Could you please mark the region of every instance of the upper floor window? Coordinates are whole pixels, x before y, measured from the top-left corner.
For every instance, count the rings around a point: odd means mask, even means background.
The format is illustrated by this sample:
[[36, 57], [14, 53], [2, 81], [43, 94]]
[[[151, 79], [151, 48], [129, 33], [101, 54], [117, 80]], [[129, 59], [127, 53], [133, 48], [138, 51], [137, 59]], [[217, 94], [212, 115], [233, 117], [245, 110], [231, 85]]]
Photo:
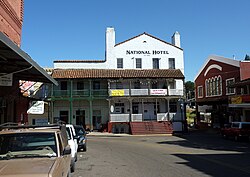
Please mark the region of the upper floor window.
[[123, 58], [117, 58], [117, 68], [123, 68]]
[[84, 90], [84, 82], [82, 81], [78, 81], [77, 84], [77, 90]]
[[123, 89], [123, 84], [120, 82], [116, 82], [116, 89]]
[[142, 68], [142, 62], [141, 58], [136, 58], [136, 68]]
[[136, 81], [135, 83], [134, 81], [134, 89], [140, 89], [141, 88], [140, 81]]
[[216, 76], [208, 79], [206, 79], [205, 84], [205, 89], [206, 95], [207, 97], [214, 96], [220, 96], [222, 93], [222, 81], [221, 76]]
[[197, 87], [198, 93], [198, 98], [203, 98], [203, 86], [199, 86]]
[[100, 82], [98, 81], [94, 81], [93, 84], [93, 90], [100, 90]]
[[67, 90], [67, 81], [61, 81], [60, 88], [61, 86], [61, 90]]
[[169, 69], [175, 69], [175, 58], [169, 58]]
[[153, 69], [159, 69], [159, 58], [153, 58]]
[[226, 82], [226, 94], [234, 94], [235, 92], [235, 88], [230, 87], [230, 84], [231, 86], [234, 82], [235, 84], [235, 79], [233, 78], [229, 78], [231, 79], [227, 79]]

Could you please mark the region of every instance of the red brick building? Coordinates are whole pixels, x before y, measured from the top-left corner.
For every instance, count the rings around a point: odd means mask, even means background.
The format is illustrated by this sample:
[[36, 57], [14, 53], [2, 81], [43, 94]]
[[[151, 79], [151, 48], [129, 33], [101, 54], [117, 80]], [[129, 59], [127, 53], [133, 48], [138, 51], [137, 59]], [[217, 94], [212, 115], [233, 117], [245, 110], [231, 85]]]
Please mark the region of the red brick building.
[[20, 46], [21, 42], [21, 36], [23, 20], [23, 4], [24, 4], [23, 0], [0, 0], [0, 31], [2, 32], [17, 45]]
[[47, 74], [47, 72], [40, 67], [36, 62], [32, 60], [30, 56], [25, 52], [20, 49], [21, 39], [22, 26], [23, 22], [23, 14], [24, 4], [23, 0], [0, 0], [0, 124], [6, 122], [20, 122], [22, 123], [27, 122], [27, 111], [29, 103], [29, 100], [21, 95], [19, 87], [19, 80], [33, 81], [40, 82], [51, 82], [57, 85], [57, 82]]
[[[210, 124], [215, 127], [219, 127], [223, 124], [229, 121], [230, 112], [228, 108], [228, 99], [230, 95], [235, 95], [237, 89], [230, 87], [233, 83], [240, 81], [240, 61], [232, 59], [216, 56], [208, 56], [207, 60], [195, 79], [196, 101], [197, 119], [198, 123], [203, 121], [204, 122]], [[206, 115], [206, 112], [209, 116], [208, 120], [201, 116], [201, 114]], [[234, 119], [240, 119], [240, 115], [235, 115]]]

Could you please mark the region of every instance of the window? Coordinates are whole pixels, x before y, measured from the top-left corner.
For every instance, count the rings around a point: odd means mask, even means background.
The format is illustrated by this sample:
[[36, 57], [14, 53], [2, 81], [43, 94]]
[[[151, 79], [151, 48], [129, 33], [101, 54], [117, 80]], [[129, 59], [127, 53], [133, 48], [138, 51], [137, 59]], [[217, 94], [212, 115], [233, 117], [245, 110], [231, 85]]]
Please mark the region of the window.
[[117, 68], [123, 68], [123, 58], [117, 58]]
[[135, 83], [134, 81], [134, 89], [140, 89], [141, 88], [140, 83], [140, 81], [136, 81]]
[[100, 90], [100, 82], [98, 81], [94, 81], [93, 84], [93, 90]]
[[234, 94], [235, 92], [235, 88], [230, 87], [230, 84], [231, 86], [234, 82], [235, 84], [235, 79], [233, 78], [229, 78], [231, 79], [227, 79], [226, 82], [226, 94]]
[[117, 82], [116, 85], [116, 89], [123, 89], [123, 84], [121, 82]]
[[169, 58], [169, 69], [175, 69], [175, 58]]
[[84, 90], [84, 82], [82, 81], [78, 81], [77, 84], [77, 90]]
[[142, 63], [141, 58], [136, 58], [136, 68], [142, 68]]
[[159, 58], [153, 58], [153, 69], [159, 69]]
[[221, 76], [216, 76], [208, 79], [206, 79], [205, 83], [205, 87], [206, 95], [207, 97], [216, 96], [220, 96], [222, 93], [222, 85]]
[[158, 85], [157, 82], [153, 82], [152, 85], [152, 89], [158, 89]]
[[61, 81], [61, 90], [67, 90], [67, 81]]
[[203, 87], [202, 86], [198, 86], [198, 98], [202, 98], [203, 96]]

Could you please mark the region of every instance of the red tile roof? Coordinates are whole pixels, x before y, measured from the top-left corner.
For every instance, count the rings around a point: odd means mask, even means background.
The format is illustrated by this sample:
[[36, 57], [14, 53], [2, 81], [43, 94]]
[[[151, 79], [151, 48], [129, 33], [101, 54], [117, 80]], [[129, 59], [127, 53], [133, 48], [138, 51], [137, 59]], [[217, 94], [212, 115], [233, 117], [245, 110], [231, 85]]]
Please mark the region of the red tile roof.
[[140, 70], [134, 69], [54, 69], [52, 76], [53, 78], [58, 79], [62, 79], [75, 78], [73, 79], [82, 78], [107, 78], [105, 79], [112, 78], [167, 78], [184, 79], [184, 76], [180, 69], [144, 69]]

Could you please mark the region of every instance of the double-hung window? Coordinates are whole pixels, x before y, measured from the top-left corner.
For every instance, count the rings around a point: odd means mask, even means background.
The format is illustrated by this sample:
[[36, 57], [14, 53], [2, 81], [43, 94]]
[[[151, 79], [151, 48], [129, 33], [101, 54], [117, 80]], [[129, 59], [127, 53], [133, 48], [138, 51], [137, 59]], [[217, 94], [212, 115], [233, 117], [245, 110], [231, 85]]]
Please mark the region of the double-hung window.
[[142, 68], [142, 62], [141, 58], [136, 58], [136, 68]]
[[175, 69], [175, 58], [169, 58], [169, 69]]
[[159, 58], [153, 58], [153, 69], [159, 69]]
[[117, 58], [117, 68], [123, 68], [123, 58]]

